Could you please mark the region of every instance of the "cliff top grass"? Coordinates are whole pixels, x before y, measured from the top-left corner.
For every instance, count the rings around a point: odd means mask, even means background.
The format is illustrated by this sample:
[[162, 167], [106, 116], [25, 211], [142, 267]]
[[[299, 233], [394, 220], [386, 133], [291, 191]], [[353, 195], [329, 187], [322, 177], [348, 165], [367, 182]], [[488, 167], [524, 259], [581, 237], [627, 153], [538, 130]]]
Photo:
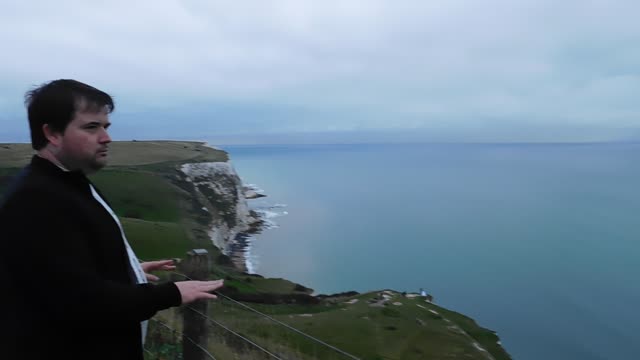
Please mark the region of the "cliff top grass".
[[[114, 167], [144, 165], [168, 163], [193, 162], [207, 162], [224, 161], [228, 159], [226, 152], [205, 146], [204, 142], [182, 141], [137, 141], [115, 141], [109, 144], [110, 152], [109, 167]], [[19, 168], [28, 163], [34, 153], [30, 144], [18, 143], [0, 143], [0, 168]]]
[[[428, 302], [422, 297], [389, 291], [385, 302], [381, 303], [381, 292], [372, 292], [341, 298], [315, 305], [288, 304], [278, 305], [250, 304], [256, 310], [364, 360], [400, 359], [404, 360], [445, 359], [509, 360], [509, 356], [498, 343], [498, 337], [492, 332], [479, 326], [470, 318]], [[268, 349], [279, 349], [278, 353], [284, 358], [307, 359], [348, 359], [334, 351], [244, 308], [223, 299], [209, 304], [209, 316], [219, 322], [248, 337]], [[231, 341], [214, 341], [226, 336], [217, 328], [209, 323], [212, 339], [206, 348], [215, 355], [230, 353]], [[180, 331], [181, 325], [173, 309], [159, 313], [158, 317]], [[260, 353], [245, 349], [242, 359], [261, 359]]]

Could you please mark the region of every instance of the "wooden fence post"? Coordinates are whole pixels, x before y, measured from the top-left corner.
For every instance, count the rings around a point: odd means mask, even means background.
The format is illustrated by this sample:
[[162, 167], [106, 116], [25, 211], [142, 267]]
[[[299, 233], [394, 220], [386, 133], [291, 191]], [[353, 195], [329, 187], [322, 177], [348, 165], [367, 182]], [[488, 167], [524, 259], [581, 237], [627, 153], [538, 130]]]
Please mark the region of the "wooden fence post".
[[[208, 331], [207, 321], [204, 317], [190, 309], [183, 309], [183, 336], [182, 343], [184, 360], [202, 360], [207, 359], [207, 355], [195, 344], [197, 344], [207, 349]], [[194, 249], [186, 253], [188, 258], [181, 264], [183, 273], [194, 280], [207, 280], [210, 268], [209, 261], [209, 255], [206, 249]], [[204, 300], [200, 300], [187, 305], [192, 308], [203, 314], [208, 314], [208, 301]]]

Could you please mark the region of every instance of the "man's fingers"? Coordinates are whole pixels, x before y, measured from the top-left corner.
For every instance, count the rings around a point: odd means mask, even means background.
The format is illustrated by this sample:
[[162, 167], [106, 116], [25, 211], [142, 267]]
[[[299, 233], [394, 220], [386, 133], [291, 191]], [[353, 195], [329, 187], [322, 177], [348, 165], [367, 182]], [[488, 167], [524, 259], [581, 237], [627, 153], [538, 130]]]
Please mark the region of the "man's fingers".
[[214, 281], [208, 281], [203, 284], [204, 290], [202, 291], [209, 292], [210, 292], [220, 288], [223, 287], [224, 283], [224, 280], [216, 280]]
[[176, 267], [173, 260], [160, 260], [162, 261], [157, 261], [155, 265], [157, 269], [162, 270], [174, 270], [177, 268]]
[[224, 286], [224, 280], [205, 281], [198, 281], [194, 280], [188, 281], [180, 281], [174, 283], [178, 288], [182, 297], [182, 303], [187, 304], [200, 299], [215, 299], [219, 298], [210, 292], [212, 292]]
[[207, 293], [203, 293], [202, 298], [206, 299], [210, 299], [214, 300], [217, 299], [217, 296], [212, 294]]
[[200, 284], [199, 289], [201, 291], [208, 294], [224, 286], [224, 280], [217, 280], [213, 281], [204, 281]]
[[142, 262], [141, 265], [145, 268], [153, 270], [160, 269], [162, 269], [166, 267], [170, 267], [173, 269], [175, 269], [174, 261], [170, 259], [168, 260], [161, 260]]

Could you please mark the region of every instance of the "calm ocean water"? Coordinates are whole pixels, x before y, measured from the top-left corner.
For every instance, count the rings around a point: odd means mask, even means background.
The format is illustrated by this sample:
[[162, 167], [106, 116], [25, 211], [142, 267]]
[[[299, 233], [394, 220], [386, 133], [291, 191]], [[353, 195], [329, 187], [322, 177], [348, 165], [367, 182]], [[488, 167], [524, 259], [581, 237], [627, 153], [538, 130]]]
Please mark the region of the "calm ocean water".
[[640, 359], [640, 220], [640, 144], [526, 145], [429, 144], [425, 145], [334, 145], [224, 146], [243, 180], [263, 188], [269, 197], [253, 201], [256, 207], [269, 209], [278, 228], [267, 230], [253, 242], [250, 257], [256, 272], [271, 277], [284, 277], [316, 289], [316, 293], [332, 293], [350, 290], [365, 291], [386, 288], [413, 292], [425, 287], [438, 304], [474, 317], [481, 325], [498, 332], [505, 347], [515, 359], [540, 360]]

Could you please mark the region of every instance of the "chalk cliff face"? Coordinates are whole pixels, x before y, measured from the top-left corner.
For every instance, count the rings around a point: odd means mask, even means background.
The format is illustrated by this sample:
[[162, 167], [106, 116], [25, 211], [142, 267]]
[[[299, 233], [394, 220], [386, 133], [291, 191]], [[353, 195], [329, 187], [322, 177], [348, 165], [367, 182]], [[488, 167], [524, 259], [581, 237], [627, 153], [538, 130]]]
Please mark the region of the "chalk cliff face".
[[229, 252], [238, 234], [247, 231], [251, 223], [255, 221], [249, 210], [241, 180], [231, 163], [227, 162], [190, 163], [181, 165], [181, 170], [186, 176], [186, 180], [193, 183], [197, 199], [212, 216], [212, 222], [210, 236], [214, 244], [225, 253]]

